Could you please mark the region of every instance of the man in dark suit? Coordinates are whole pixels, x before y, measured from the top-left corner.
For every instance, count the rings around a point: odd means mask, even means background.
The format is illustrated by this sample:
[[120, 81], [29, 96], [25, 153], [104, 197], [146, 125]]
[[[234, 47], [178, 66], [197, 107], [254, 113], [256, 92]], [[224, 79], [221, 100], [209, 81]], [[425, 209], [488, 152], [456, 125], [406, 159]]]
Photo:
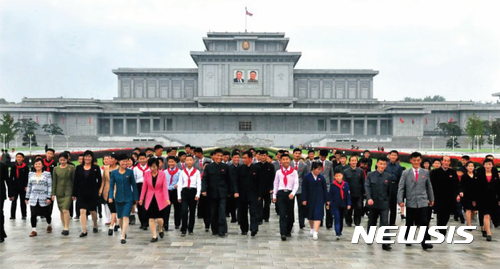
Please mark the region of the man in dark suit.
[[8, 188], [9, 193], [8, 198], [9, 196], [12, 201], [14, 198], [11, 189], [10, 185], [10, 181], [8, 178], [8, 167], [5, 163], [0, 163], [0, 243], [3, 243], [5, 239], [7, 236], [5, 232], [4, 225], [4, 214], [3, 210], [4, 206], [4, 202], [7, 198], [6, 191], [6, 185]]
[[[321, 149], [319, 153], [320, 157], [320, 161], [323, 165], [323, 169], [322, 174], [326, 181], [327, 189], [328, 193], [330, 188], [331, 183], [333, 183], [334, 179], [334, 168], [333, 163], [328, 160], [327, 159], [329, 151], [325, 149]], [[333, 226], [333, 217], [329, 210], [326, 209], [326, 204], [325, 207], [325, 219], [326, 225], [325, 225], [327, 229], [331, 229]]]
[[16, 212], [17, 202], [20, 202], [21, 211], [23, 219], [26, 219], [27, 213], [25, 200], [28, 181], [29, 167], [24, 161], [24, 157], [25, 157], [23, 153], [17, 153], [15, 163], [11, 169], [9, 180], [11, 183], [11, 188], [14, 199], [11, 204], [11, 215], [10, 219], [16, 219]]
[[212, 234], [224, 237], [227, 232], [227, 224], [225, 211], [226, 209], [226, 201], [228, 196], [231, 182], [228, 164], [221, 163], [223, 154], [221, 149], [216, 149], [214, 152], [214, 162], [208, 164], [203, 172], [202, 187], [202, 195], [209, 198], [210, 205], [211, 221]]
[[303, 162], [301, 160], [302, 154], [302, 150], [296, 147], [293, 151], [293, 160], [290, 165], [297, 171], [299, 178], [299, 187], [297, 192], [295, 196], [297, 201], [298, 206], [299, 224], [299, 228], [302, 229], [305, 227], [305, 218], [307, 214], [307, 206], [305, 206], [301, 203], [303, 202], [301, 197], [302, 183], [304, 177], [307, 173], [307, 165]]
[[238, 201], [238, 219], [242, 235], [247, 235], [249, 227], [248, 218], [248, 212], [250, 209], [250, 226], [251, 236], [255, 236], [258, 231], [258, 218], [257, 205], [258, 201], [262, 199], [261, 197], [262, 189], [263, 188], [260, 174], [260, 170], [258, 166], [252, 163], [253, 159], [253, 155], [249, 150], [242, 153], [243, 165], [237, 167], [235, 175], [232, 179], [232, 188], [234, 192], [234, 196]]
[[244, 79], [242, 78], [243, 72], [241, 71], [237, 71], [236, 74], [236, 78], [234, 78], [234, 82], [237, 83], [244, 83]]
[[275, 175], [275, 168], [273, 164], [267, 162], [268, 154], [268, 150], [261, 150], [259, 155], [260, 159], [256, 165], [260, 168], [262, 185], [263, 185], [261, 197], [262, 197], [258, 204], [259, 223], [263, 222], [261, 221], [269, 222], [270, 213], [271, 197]]

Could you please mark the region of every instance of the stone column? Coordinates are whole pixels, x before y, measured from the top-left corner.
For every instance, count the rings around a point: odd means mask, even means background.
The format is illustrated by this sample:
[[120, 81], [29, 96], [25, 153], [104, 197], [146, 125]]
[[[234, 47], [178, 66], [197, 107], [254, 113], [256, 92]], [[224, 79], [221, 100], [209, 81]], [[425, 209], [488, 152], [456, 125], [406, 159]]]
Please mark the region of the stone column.
[[138, 135], [141, 131], [141, 127], [140, 120], [139, 116], [137, 116], [136, 121], [136, 134]]
[[367, 119], [365, 115], [364, 122], [363, 135], [366, 136], [367, 136], [367, 127], [368, 129], [367, 124]]
[[381, 121], [379, 116], [377, 119], [377, 128], [376, 135], [379, 136], [381, 135]]
[[354, 135], [354, 119], [351, 115], [351, 124], [350, 128], [351, 126], [350, 135]]
[[114, 122], [112, 114], [110, 117], [110, 135], [113, 135], [114, 133]]
[[154, 128], [153, 127], [153, 123], [154, 121], [152, 116], [150, 116], [150, 133], [153, 133]]
[[123, 135], [127, 135], [127, 120], [125, 116], [123, 119]]

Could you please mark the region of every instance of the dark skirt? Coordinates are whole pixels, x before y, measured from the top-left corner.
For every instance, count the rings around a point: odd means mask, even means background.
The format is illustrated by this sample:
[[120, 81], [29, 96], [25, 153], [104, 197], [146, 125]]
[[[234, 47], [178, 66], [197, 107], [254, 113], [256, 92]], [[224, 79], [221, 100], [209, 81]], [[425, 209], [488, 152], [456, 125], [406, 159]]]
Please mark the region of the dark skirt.
[[472, 200], [468, 199], [463, 199], [462, 197], [461, 202], [461, 203], [464, 209], [467, 210], [477, 210], [477, 207], [473, 206], [472, 204]]
[[[314, 201], [313, 199], [312, 203], [308, 203], [307, 206], [307, 219], [310, 220], [323, 220], [325, 208], [324, 210], [324, 203], [322, 203], [319, 201]], [[323, 199], [319, 199], [317, 200], [321, 200]]]
[[134, 203], [131, 201], [129, 202], [114, 202], [115, 204], [116, 209], [117, 213], [117, 217], [120, 219], [124, 217], [128, 217], [130, 216], [132, 207]]
[[98, 206], [100, 205], [100, 203], [99, 199], [85, 198], [77, 198], [77, 207], [81, 209], [84, 209], [88, 211], [96, 211]]
[[110, 213], [117, 213], [116, 207], [114, 202], [110, 203], [108, 202], [107, 204], [110, 211]]
[[156, 196], [154, 194], [153, 197], [147, 211], [148, 218], [153, 219], [161, 218], [164, 216], [164, 212], [163, 210], [159, 210], [159, 207], [156, 200]]

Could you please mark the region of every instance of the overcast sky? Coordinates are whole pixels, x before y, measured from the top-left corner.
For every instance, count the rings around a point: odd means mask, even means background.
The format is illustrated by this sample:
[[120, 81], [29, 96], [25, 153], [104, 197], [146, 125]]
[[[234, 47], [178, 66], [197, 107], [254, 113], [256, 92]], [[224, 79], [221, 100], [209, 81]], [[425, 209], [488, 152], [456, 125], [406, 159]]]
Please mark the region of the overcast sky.
[[78, 0], [44, 1], [0, 0], [0, 98], [18, 102], [24, 97], [76, 97], [110, 99], [117, 96], [117, 78], [110, 70], [121, 67], [184, 68], [196, 67], [188, 52], [204, 50], [202, 39], [208, 31], [244, 31], [246, 5], [255, 16], [248, 18], [248, 32], [285, 32], [290, 39], [287, 51], [299, 51], [303, 53], [296, 68], [340, 69], [375, 69], [381, 73], [374, 78], [374, 97], [380, 100], [402, 100], [405, 96], [418, 97], [439, 94], [445, 96], [447, 100], [494, 100], [491, 94], [500, 91], [500, 1], [405, 1], [401, 0], [389, 1], [350, 0], [340, 1], [273, 1], [267, 0], [237, 1], [165, 0], [159, 1], [137, 0], [96, 1]]

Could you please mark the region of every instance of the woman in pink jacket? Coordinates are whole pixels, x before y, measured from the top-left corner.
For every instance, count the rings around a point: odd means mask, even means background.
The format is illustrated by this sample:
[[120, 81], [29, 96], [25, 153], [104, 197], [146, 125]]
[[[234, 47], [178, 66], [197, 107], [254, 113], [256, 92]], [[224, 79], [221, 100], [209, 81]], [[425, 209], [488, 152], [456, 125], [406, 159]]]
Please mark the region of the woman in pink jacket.
[[164, 209], [170, 205], [168, 186], [165, 173], [159, 170], [159, 163], [157, 158], [149, 158], [148, 163], [150, 170], [144, 173], [144, 180], [139, 203], [142, 207], [145, 201], [145, 206], [149, 219], [149, 226], [153, 234], [152, 242], [158, 242], [158, 237], [156, 231], [156, 226], [155, 219], [158, 223], [159, 227], [159, 235], [162, 239], [164, 237], [163, 224]]

